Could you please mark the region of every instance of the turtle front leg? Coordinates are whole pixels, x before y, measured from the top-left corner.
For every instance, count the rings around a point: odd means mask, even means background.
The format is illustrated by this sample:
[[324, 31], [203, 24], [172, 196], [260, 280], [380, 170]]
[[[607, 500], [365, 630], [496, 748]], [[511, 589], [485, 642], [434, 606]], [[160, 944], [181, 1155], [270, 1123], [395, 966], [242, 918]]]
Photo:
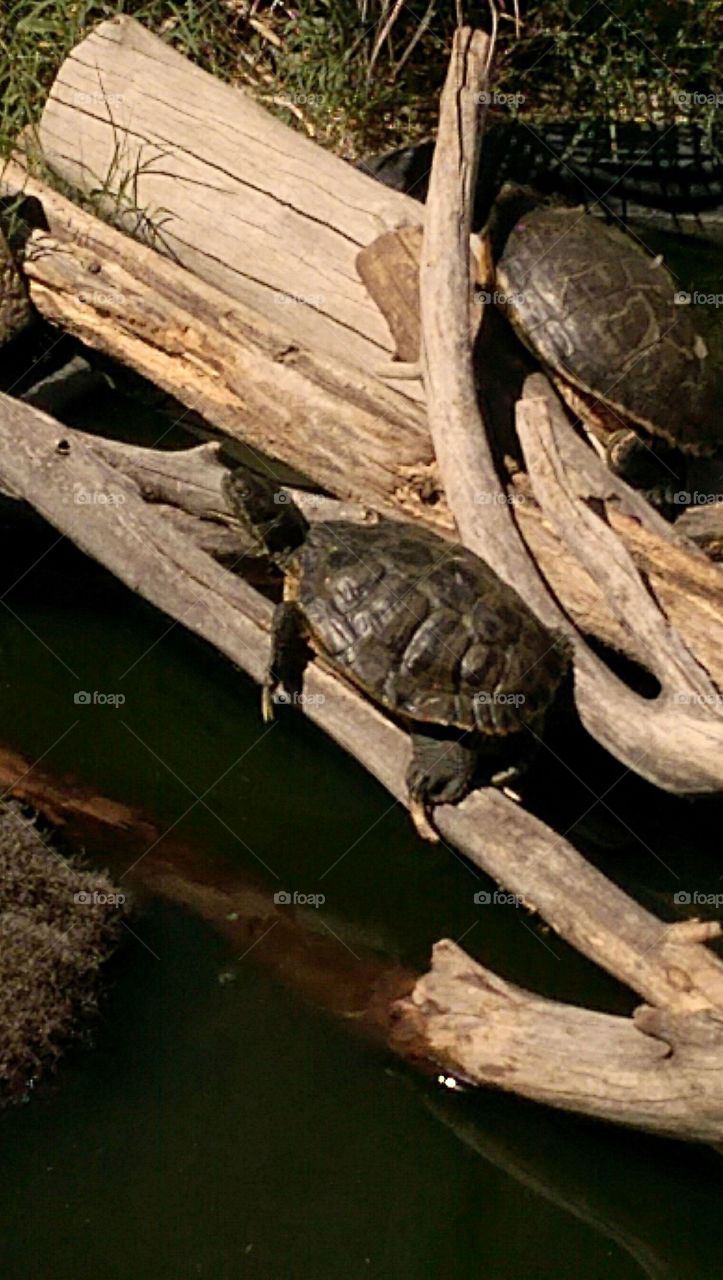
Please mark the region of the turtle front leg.
[[[274, 610], [271, 634], [271, 656], [262, 688], [262, 713], [265, 723], [274, 719], [274, 701], [289, 702], [299, 692], [307, 655], [304, 620], [301, 611], [293, 601], [282, 601]], [[283, 692], [277, 694], [279, 686]]]
[[420, 836], [428, 841], [437, 842], [439, 837], [431, 819], [431, 811], [435, 805], [460, 802], [470, 791], [478, 761], [477, 741], [472, 735], [467, 740], [441, 737], [420, 733], [411, 733], [412, 757], [406, 776], [411, 817]]

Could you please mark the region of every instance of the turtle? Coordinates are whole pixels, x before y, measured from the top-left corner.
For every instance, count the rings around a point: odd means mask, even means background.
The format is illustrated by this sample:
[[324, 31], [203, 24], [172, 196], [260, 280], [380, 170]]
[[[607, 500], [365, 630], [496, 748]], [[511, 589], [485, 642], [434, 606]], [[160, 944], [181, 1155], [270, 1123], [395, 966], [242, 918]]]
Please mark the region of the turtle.
[[227, 503], [240, 525], [268, 554], [283, 574], [283, 599], [273, 614], [271, 655], [263, 686], [262, 709], [265, 720], [273, 718], [275, 703], [297, 702], [308, 652], [313, 651], [338, 674], [409, 731], [413, 751], [406, 779], [410, 812], [419, 834], [430, 841], [439, 838], [431, 820], [434, 805], [458, 802], [476, 786], [475, 777], [502, 787], [524, 771], [570, 664], [570, 642], [543, 626], [519, 595], [473, 552], [419, 525], [381, 517], [373, 524], [343, 520], [308, 523], [298, 506], [266, 477], [240, 466], [227, 469], [221, 483]]
[[482, 272], [494, 270], [495, 300], [524, 345], [548, 372], [565, 400], [603, 444], [611, 468], [635, 481], [642, 455], [652, 452], [670, 472], [665, 453], [673, 451], [699, 455], [714, 453], [723, 442], [721, 423], [721, 372], [697, 328], [687, 294], [682, 293], [659, 257], [654, 257], [626, 233], [577, 208], [543, 200], [529, 189], [507, 185], [501, 192], [487, 227]]

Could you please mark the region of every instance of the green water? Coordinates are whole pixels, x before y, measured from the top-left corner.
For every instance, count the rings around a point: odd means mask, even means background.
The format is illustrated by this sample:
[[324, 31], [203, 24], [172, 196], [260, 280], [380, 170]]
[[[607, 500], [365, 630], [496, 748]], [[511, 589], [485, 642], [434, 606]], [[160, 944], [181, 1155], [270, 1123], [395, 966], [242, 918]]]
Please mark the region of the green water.
[[[4, 1280], [175, 1280], [180, 1277], [444, 1280], [545, 1278], [718, 1277], [719, 1156], [596, 1125], [491, 1093], [453, 1096], [355, 1037], [343, 1023], [308, 1005], [195, 917], [159, 899], [143, 904], [113, 971], [113, 984], [94, 1048], [68, 1057], [59, 1076], [22, 1106], [0, 1115], [0, 1274]], [[48, 552], [7, 595], [2, 621], [0, 698], [5, 740], [55, 773], [70, 772], [99, 791], [143, 808], [159, 826], [202, 849], [217, 878], [244, 869], [268, 886], [326, 892], [322, 917], [334, 931], [400, 962], [424, 965], [434, 939], [448, 935], [512, 979], [554, 996], [623, 1011], [631, 1008], [631, 996], [511, 907], [476, 909], [471, 895], [489, 883], [460, 860], [416, 840], [405, 815], [367, 775], [300, 718], [290, 714], [264, 737], [256, 689], [206, 647], [158, 615], [65, 545], [42, 534], [26, 551], [25, 568]], [[658, 799], [628, 776], [571, 833], [598, 861], [652, 905], [672, 916], [671, 895], [678, 887], [715, 887], [721, 810]], [[570, 757], [578, 779], [549, 757], [531, 797], [537, 808], [564, 830], [591, 805], [590, 792], [625, 772], [579, 738]], [[77, 689], [125, 693], [122, 708], [76, 705]], [[3, 593], [23, 570], [16, 560], [3, 571]]]

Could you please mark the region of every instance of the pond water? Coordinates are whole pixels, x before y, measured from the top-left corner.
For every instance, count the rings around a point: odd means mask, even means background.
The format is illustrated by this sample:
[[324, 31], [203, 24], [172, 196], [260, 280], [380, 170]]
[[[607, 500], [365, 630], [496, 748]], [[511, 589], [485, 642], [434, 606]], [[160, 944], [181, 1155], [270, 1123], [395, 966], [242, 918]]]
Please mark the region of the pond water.
[[[243, 955], [208, 923], [161, 895], [143, 894], [111, 974], [111, 986], [92, 1049], [75, 1052], [26, 1104], [0, 1113], [0, 1274], [4, 1280], [186, 1280], [286, 1279], [405, 1280], [630, 1280], [643, 1276], [704, 1280], [720, 1277], [720, 1155], [599, 1125], [493, 1093], [450, 1093], [353, 1033], [352, 1023], [310, 1003], [264, 963], [263, 942]], [[476, 906], [473, 893], [492, 884], [443, 847], [424, 846], [386, 792], [302, 718], [289, 713], [268, 732], [260, 721], [258, 689], [205, 646], [147, 606], [43, 527], [1, 569], [0, 696], [4, 741], [56, 775], [70, 774], [101, 793], [136, 807], [197, 851], [216, 886], [246, 874], [269, 891], [325, 892], [318, 923], [341, 947], [422, 969], [437, 938], [451, 937], [504, 976], [547, 995], [626, 1013], [636, 1000], [513, 905]], [[651, 909], [672, 920], [675, 892], [719, 888], [721, 805], [674, 801], [646, 787], [594, 746], [571, 723], [559, 723], [531, 784], [529, 804]], [[108, 429], [150, 443], [160, 430], [117, 398], [91, 408]], [[77, 703], [80, 690], [124, 695], [123, 706]], [[87, 856], [121, 876], [128, 870], [110, 846]]]

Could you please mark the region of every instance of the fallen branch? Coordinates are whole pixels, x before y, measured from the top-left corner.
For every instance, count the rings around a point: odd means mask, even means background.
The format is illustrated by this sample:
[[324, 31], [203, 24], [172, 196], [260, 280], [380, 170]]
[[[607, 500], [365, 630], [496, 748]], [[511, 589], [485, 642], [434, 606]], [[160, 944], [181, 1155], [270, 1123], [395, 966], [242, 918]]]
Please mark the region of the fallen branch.
[[[51, 523], [138, 593], [207, 641], [260, 683], [266, 666], [272, 605], [238, 576], [223, 570], [167, 518], [168, 505], [145, 502], [132, 475], [138, 474], [140, 449], [98, 439], [62, 426], [27, 405], [0, 396], [0, 481], [24, 498]], [[537, 909], [562, 936], [639, 993], [647, 1002], [688, 1010], [723, 1004], [723, 965], [702, 946], [672, 944], [667, 929], [596, 871], [570, 844], [494, 788], [477, 791], [458, 806], [443, 806], [436, 811], [442, 835], [497, 880]], [[407, 797], [404, 779], [409, 753], [409, 739], [367, 701], [315, 660], [306, 671], [305, 687], [319, 699], [305, 702], [304, 712], [355, 757], [400, 801]], [[199, 506], [199, 493], [208, 492], [211, 511], [223, 513], [214, 495], [216, 480], [206, 479], [214, 447], [204, 449], [204, 478], [187, 504]], [[114, 502], [76, 504], [79, 485], [83, 492], [113, 496]], [[178, 464], [179, 472], [188, 471], [188, 458]], [[194, 465], [202, 451], [192, 450]], [[120, 464], [127, 452], [127, 473]], [[57, 451], [60, 440], [69, 448]], [[178, 474], [168, 484], [178, 486]]]
[[[716, 706], [717, 689], [693, 659], [650, 596], [623, 544], [594, 508], [619, 492], [622, 496], [627, 486], [613, 478], [599, 458], [572, 432], [561, 405], [545, 378], [533, 374], [526, 383], [524, 395], [518, 406], [518, 430], [528, 466], [532, 487], [545, 515], [590, 572], [595, 572], [621, 624], [631, 630], [648, 656], [648, 666], [661, 684], [660, 704], [674, 702]], [[664, 712], [670, 736], [680, 732], [680, 713], [672, 725], [669, 706]], [[712, 715], [723, 719], [723, 707]], [[647, 506], [638, 498], [640, 507]]]
[[[488, 42], [483, 34], [462, 30], [456, 34], [448, 78], [442, 97], [438, 139], [430, 181], [420, 279], [424, 364], [430, 427], [444, 487], [463, 542], [489, 562], [551, 629], [568, 633], [575, 645], [576, 702], [585, 727], [617, 758], [656, 785], [681, 794], [717, 793], [723, 790], [723, 703], [717, 703], [718, 691], [647, 596], [629, 556], [596, 516], [576, 502], [563, 502], [558, 484], [554, 524], [575, 555], [584, 526], [586, 537], [582, 563], [600, 579], [613, 611], [635, 637], [638, 651], [648, 653], [655, 638], [654, 670], [666, 676], [666, 686], [659, 700], [642, 699], [614, 676], [586, 645], [549, 592], [525, 546], [499, 480], [478, 405], [467, 320], [469, 301], [469, 239], [473, 180], [479, 132], [479, 103], [486, 81]], [[574, 435], [561, 410], [556, 419], [556, 432], [566, 439]], [[533, 490], [541, 488], [535, 472], [536, 456], [527, 458]], [[519, 411], [529, 428], [530, 412], [524, 399]], [[489, 493], [493, 500], [480, 507], [478, 494]], [[543, 375], [537, 375], [535, 386], [547, 386]], [[673, 693], [688, 701], [671, 702]]]
[[[207, 851], [180, 841], [175, 833], [166, 834], [147, 816], [70, 778], [56, 776], [9, 748], [0, 746], [0, 790], [17, 796], [57, 828], [64, 847], [84, 847], [95, 861], [111, 862], [115, 874], [126, 885], [182, 905], [205, 919], [239, 956], [256, 942], [248, 956], [301, 996], [342, 1017], [345, 1030], [370, 1034], [384, 1046], [404, 1052], [397, 1038], [390, 1044], [394, 1005], [389, 1002], [411, 983], [412, 976], [379, 948], [376, 936], [373, 954], [368, 953], [354, 928], [335, 916], [331, 926], [347, 945], [341, 946], [297, 908], [279, 908], [256, 878], [238, 868], [219, 877], [218, 865], [209, 873]], [[639, 1171], [639, 1191], [633, 1204], [614, 1175], [620, 1155], [613, 1133], [601, 1147], [598, 1134], [591, 1136], [598, 1162], [594, 1176], [589, 1176], [589, 1143], [581, 1143], [578, 1127], [561, 1126], [553, 1111], [535, 1116], [536, 1141], [530, 1144], [528, 1125], [512, 1123], [508, 1108], [460, 1108], [459, 1090], [430, 1089], [425, 1077], [434, 1067], [413, 1056], [406, 1059], [416, 1072], [405, 1071], [403, 1080], [418, 1093], [419, 1101], [467, 1147], [528, 1189], [578, 1218], [647, 1266], [651, 1275], [676, 1278], [692, 1265], [689, 1216], [675, 1213], [675, 1182], [665, 1203], [666, 1231], [664, 1249], [660, 1242], [661, 1187]], [[651, 1154], [644, 1145], [632, 1152], [628, 1143], [624, 1157], [644, 1166]], [[423, 1084], [419, 1090], [416, 1071], [421, 1068]], [[136, 865], [129, 875], [122, 874], [131, 863]], [[598, 1176], [601, 1161], [606, 1176]]]
[[[31, 238], [27, 271], [34, 303], [45, 317], [138, 371], [228, 435], [305, 473], [325, 490], [384, 512], [426, 523], [444, 536], [454, 536], [455, 526], [441, 490], [431, 442], [422, 410], [378, 379], [309, 350], [299, 329], [290, 344], [287, 332], [81, 210], [13, 165], [7, 167], [2, 184], [6, 191], [23, 190], [39, 202], [53, 233]], [[636, 509], [626, 505], [630, 520], [611, 509], [610, 521], [649, 580], [650, 588], [692, 651], [717, 683], [723, 684], [723, 573], [666, 527], [642, 525]], [[615, 618], [598, 585], [543, 518], [524, 476], [519, 474], [508, 492], [522, 536], [554, 593], [579, 628], [644, 664], [646, 656]], [[408, 305], [418, 311], [416, 285]], [[183, 406], [170, 421], [185, 421]]]
[[673, 1135], [694, 1134], [702, 1140], [719, 1141], [723, 1126], [723, 1082], [720, 1069], [723, 1052], [723, 1014], [669, 1014], [647, 1008], [639, 1009], [632, 1021], [539, 998], [503, 980], [468, 957], [456, 944], [445, 940], [434, 947], [432, 970], [416, 984], [413, 995], [400, 1002], [408, 1025], [416, 1029], [419, 1040], [439, 1062], [452, 1063], [453, 1074], [515, 1092], [533, 1099], [601, 1118]]
[[45, 161], [73, 187], [95, 193], [93, 202], [119, 225], [155, 246], [208, 282], [277, 323], [291, 313], [315, 349], [370, 371], [390, 350], [383, 322], [353, 269], [357, 250], [391, 225], [419, 219], [419, 208], [411, 198], [387, 189], [282, 123], [245, 93], [211, 76], [130, 17], [123, 16], [98, 24], [62, 63], [48, 97], [37, 132]]

